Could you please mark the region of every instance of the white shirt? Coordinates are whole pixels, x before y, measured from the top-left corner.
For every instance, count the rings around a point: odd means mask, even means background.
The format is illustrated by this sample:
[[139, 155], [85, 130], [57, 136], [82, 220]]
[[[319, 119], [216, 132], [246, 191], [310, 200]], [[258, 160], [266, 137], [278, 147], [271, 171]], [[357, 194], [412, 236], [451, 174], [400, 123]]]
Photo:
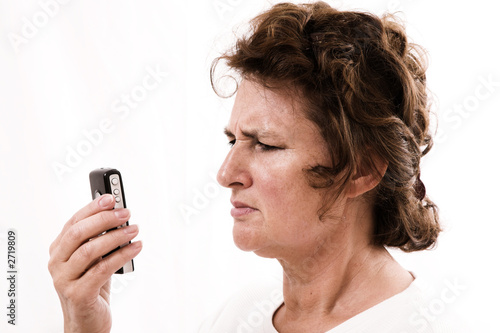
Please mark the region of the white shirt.
[[[417, 278], [407, 289], [362, 312], [324, 333], [453, 333], [465, 331], [457, 328], [453, 328], [440, 322], [438, 316], [432, 315], [429, 306], [433, 300], [426, 299], [419, 285]], [[283, 302], [282, 285], [278, 283], [269, 283], [265, 285], [251, 286], [244, 289], [223, 305], [215, 315], [204, 322], [198, 333], [278, 333], [272, 322], [273, 315]]]

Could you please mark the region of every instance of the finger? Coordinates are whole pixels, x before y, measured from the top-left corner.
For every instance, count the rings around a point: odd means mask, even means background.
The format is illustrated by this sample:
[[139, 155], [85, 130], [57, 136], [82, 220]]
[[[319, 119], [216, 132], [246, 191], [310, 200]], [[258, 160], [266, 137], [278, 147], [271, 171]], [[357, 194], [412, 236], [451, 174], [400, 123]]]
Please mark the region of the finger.
[[137, 241], [126, 246], [118, 250], [112, 254], [101, 260], [91, 267], [78, 281], [79, 285], [88, 290], [96, 290], [102, 287], [118, 269], [122, 267], [129, 261], [136, 257], [142, 248], [142, 241]]
[[78, 278], [96, 262], [96, 258], [100, 258], [106, 254], [122, 245], [127, 243], [137, 236], [138, 232], [138, 228], [137, 225], [132, 225], [116, 229], [96, 238], [91, 241], [87, 242], [78, 248], [70, 257], [65, 268], [68, 272], [67, 279], [74, 279]]
[[109, 210], [113, 208], [115, 204], [115, 200], [113, 196], [109, 194], [104, 194], [94, 200], [74, 214], [68, 221], [64, 226], [61, 232], [51, 245], [48, 252], [52, 255], [53, 250], [59, 245], [61, 238], [65, 235], [69, 228], [78, 222], [84, 219], [101, 211], [105, 210]]
[[87, 218], [71, 226], [61, 239], [57, 248], [52, 255], [54, 261], [66, 262], [79, 247], [90, 239], [108, 230], [119, 226], [127, 222], [130, 217], [130, 210], [126, 209], [118, 209], [110, 211], [102, 211]]

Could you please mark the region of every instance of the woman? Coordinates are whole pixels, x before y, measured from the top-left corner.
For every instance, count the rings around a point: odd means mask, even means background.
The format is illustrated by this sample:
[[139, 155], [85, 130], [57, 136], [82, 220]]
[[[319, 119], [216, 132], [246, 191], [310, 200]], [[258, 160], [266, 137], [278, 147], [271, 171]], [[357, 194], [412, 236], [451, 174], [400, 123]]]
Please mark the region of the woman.
[[[436, 207], [425, 194], [425, 188], [420, 180], [420, 159], [433, 146], [429, 130], [429, 108], [426, 97], [425, 68], [416, 46], [408, 43], [403, 28], [392, 20], [358, 12], [340, 12], [321, 2], [306, 5], [278, 4], [254, 19], [251, 34], [238, 40], [234, 49], [217, 60], [212, 68], [212, 84], [217, 63], [222, 59], [241, 76], [233, 110], [225, 132], [232, 147], [218, 173], [218, 182], [231, 190], [234, 242], [240, 249], [278, 260], [283, 268], [283, 287], [273, 306], [267, 303], [263, 321], [249, 324], [246, 320], [258, 304], [269, 298], [269, 291], [250, 291], [230, 301], [201, 330], [208, 332], [440, 332], [438, 323], [413, 316], [423, 304], [413, 275], [398, 264], [387, 251], [385, 247], [396, 247], [408, 252], [426, 249], [435, 244], [440, 229]], [[101, 255], [137, 236], [137, 227], [131, 226], [113, 231], [90, 242], [85, 241], [101, 232], [121, 224], [129, 218], [128, 210], [110, 211], [114, 204], [112, 196], [103, 196], [76, 213], [52, 245], [49, 266], [63, 308], [66, 332], [109, 332], [111, 325], [109, 309], [109, 280], [112, 273], [140, 252], [141, 244], [137, 241], [102, 260]]]

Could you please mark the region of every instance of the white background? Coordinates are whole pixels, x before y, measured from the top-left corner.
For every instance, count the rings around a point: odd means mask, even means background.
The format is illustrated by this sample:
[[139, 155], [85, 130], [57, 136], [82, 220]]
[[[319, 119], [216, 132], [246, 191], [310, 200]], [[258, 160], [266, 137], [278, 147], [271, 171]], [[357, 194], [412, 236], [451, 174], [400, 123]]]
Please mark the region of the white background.
[[[136, 260], [136, 273], [115, 278], [113, 285], [114, 332], [192, 332], [224, 299], [252, 280], [280, 277], [280, 267], [274, 261], [239, 251], [232, 242], [229, 191], [218, 187], [213, 178], [228, 149], [222, 130], [229, 116], [232, 100], [221, 100], [212, 92], [209, 80], [210, 62], [231, 43], [233, 30], [269, 6], [269, 1], [214, 0], [170, 1], [61, 1], [49, 18], [40, 5], [54, 1], [0, 0], [0, 306], [0, 332], [62, 332], [62, 315], [47, 267], [49, 246], [68, 218], [91, 199], [87, 175], [94, 168], [109, 166], [121, 169], [129, 208], [132, 212], [131, 223], [139, 223], [144, 249]], [[339, 9], [363, 9], [378, 13], [400, 10], [413, 40], [429, 50], [428, 86], [436, 96], [434, 109], [439, 115], [439, 139], [424, 163], [422, 177], [431, 198], [440, 206], [442, 220], [446, 228], [436, 250], [413, 254], [393, 253], [404, 266], [430, 282], [437, 298], [449, 282], [462, 286], [453, 302], [445, 303], [444, 314], [454, 311], [477, 332], [499, 332], [498, 235], [500, 229], [498, 168], [500, 77], [498, 32], [500, 28], [495, 2], [485, 0], [461, 1], [331, 1]], [[6, 234], [9, 228], [17, 229], [19, 259], [17, 326], [7, 325]], [[123, 94], [140, 93], [143, 80], [154, 69], [163, 73], [158, 82], [134, 107], [124, 107]], [[95, 131], [103, 120], [111, 123], [111, 129], [100, 137]], [[70, 157], [71, 167], [66, 160], [71, 151], [79, 149], [86, 154]], [[67, 165], [63, 172], [56, 172], [53, 165]], [[86, 139], [85, 132], [94, 133], [94, 143]]]

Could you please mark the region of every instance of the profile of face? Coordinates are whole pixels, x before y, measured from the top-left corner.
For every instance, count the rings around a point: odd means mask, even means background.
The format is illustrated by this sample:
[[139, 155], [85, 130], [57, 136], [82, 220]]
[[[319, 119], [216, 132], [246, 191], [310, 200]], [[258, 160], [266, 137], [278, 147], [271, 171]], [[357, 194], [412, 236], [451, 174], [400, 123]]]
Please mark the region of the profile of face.
[[319, 220], [318, 211], [323, 205], [323, 194], [310, 186], [307, 180], [305, 170], [317, 165], [330, 165], [327, 147], [316, 125], [305, 117], [295, 99], [286, 94], [281, 94], [248, 80], [243, 80], [238, 90], [228, 126], [225, 131], [229, 141], [232, 146], [217, 175], [220, 185], [232, 189], [231, 202], [234, 207], [230, 212], [234, 219], [233, 236], [235, 244], [244, 251], [252, 251], [261, 256], [277, 258], [294, 251], [302, 251], [317, 247], [318, 243], [325, 235], [325, 222]]

